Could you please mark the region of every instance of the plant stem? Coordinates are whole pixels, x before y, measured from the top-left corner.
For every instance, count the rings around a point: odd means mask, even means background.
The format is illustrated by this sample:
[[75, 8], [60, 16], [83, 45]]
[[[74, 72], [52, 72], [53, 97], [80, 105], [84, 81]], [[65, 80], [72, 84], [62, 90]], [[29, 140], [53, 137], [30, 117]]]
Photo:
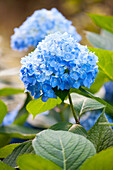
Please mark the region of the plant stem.
[[65, 121], [64, 116], [62, 111], [59, 112], [62, 122], [64, 122]]
[[63, 114], [64, 108], [62, 109], [61, 105], [58, 105], [59, 111], [58, 112], [60, 116], [62, 122], [65, 122], [65, 119]]
[[77, 117], [77, 115], [74, 108], [71, 97], [70, 93], [69, 95], [68, 93], [69, 101], [71, 109], [72, 112], [76, 122], [76, 124], [80, 124], [80, 122]]

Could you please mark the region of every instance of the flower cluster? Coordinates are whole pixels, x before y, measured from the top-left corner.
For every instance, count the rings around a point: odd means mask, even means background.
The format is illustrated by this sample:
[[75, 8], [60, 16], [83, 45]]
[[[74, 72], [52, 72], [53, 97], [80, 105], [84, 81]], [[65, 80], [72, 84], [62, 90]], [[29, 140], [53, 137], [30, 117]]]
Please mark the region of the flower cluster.
[[95, 77], [96, 77], [96, 73], [98, 73], [98, 66], [95, 64], [99, 61], [96, 55], [88, 50], [86, 46], [81, 45], [77, 43], [75, 39], [67, 33], [63, 33], [63, 34], [57, 32], [57, 33], [52, 34], [47, 36], [42, 42], [40, 42], [35, 50], [27, 56], [23, 57], [21, 61], [22, 65], [20, 78], [24, 83], [27, 92], [28, 91], [32, 93], [30, 94], [36, 98], [36, 99], [42, 96], [42, 101], [47, 101], [48, 98], [55, 98], [57, 97], [54, 92], [54, 88], [58, 90], [68, 90], [71, 88], [79, 88], [80, 86], [84, 86], [89, 88], [94, 81]]
[[26, 21], [18, 28], [15, 28], [14, 31], [14, 35], [11, 36], [11, 45], [12, 49], [17, 50], [25, 50], [29, 48], [31, 46], [36, 47], [38, 43], [44, 39], [45, 37], [46, 36], [52, 33], [59, 32], [63, 33], [66, 32], [67, 32], [73, 36], [77, 41], [78, 43], [81, 39], [81, 37], [76, 31], [76, 29], [73, 25], [72, 27], [72, 22], [66, 19], [57, 9], [53, 8], [50, 10], [43, 9], [35, 11], [32, 16], [28, 17]]

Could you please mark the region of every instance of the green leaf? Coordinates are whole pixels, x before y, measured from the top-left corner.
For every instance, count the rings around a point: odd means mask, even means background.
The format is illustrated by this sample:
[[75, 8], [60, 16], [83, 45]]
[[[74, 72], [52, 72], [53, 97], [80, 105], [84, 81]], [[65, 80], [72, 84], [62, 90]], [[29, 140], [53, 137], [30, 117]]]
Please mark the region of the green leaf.
[[0, 169], [3, 170], [13, 170], [15, 169], [6, 164], [1, 161], [0, 162]]
[[62, 122], [58, 123], [50, 127], [50, 129], [57, 131], [58, 130], [67, 131], [77, 134], [81, 135], [86, 137], [87, 136], [87, 132], [82, 126], [78, 124], [74, 124], [67, 122]]
[[3, 88], [1, 89], [0, 90], [0, 96], [7, 96], [21, 93], [24, 93], [24, 90], [22, 89], [8, 88]]
[[113, 81], [113, 73], [112, 69], [113, 65], [113, 51], [104, 50], [102, 49], [98, 49], [90, 47], [88, 47], [90, 51], [95, 52], [95, 55], [99, 56], [98, 57], [99, 62], [97, 63], [99, 67], [99, 73], [98, 73], [94, 83], [93, 84], [90, 89], [92, 92], [93, 90], [94, 86], [96, 90], [95, 91], [95, 92], [99, 90], [105, 82], [109, 81]]
[[0, 148], [6, 146], [4, 145], [10, 144], [8, 143], [12, 140], [11, 139], [10, 135], [2, 134], [0, 134]]
[[31, 170], [61, 170], [61, 168], [52, 162], [41, 157], [37, 155], [33, 154], [23, 154], [25, 155], [20, 155], [17, 160], [17, 164], [21, 170], [26, 170], [24, 169]]
[[81, 135], [85, 137], [87, 137], [87, 132], [81, 125], [77, 124], [74, 124], [70, 127], [69, 132], [70, 132]]
[[27, 95], [26, 99], [23, 105], [19, 111], [16, 117], [14, 122], [12, 123], [14, 124], [23, 125], [25, 122], [29, 114], [26, 109], [26, 106], [32, 99], [29, 93], [26, 93]]
[[[82, 114], [86, 112], [91, 110], [95, 110], [100, 109], [105, 107], [106, 106], [93, 99], [86, 97], [83, 96], [75, 93], [71, 93], [71, 96], [74, 107], [80, 118]], [[69, 104], [69, 100], [68, 99], [64, 101], [65, 103]]]
[[95, 23], [95, 24], [101, 28], [102, 28], [112, 33], [113, 33], [113, 17], [111, 16], [107, 16], [95, 14], [90, 14], [92, 13], [88, 14]]
[[6, 126], [0, 127], [0, 134], [8, 135], [13, 138], [30, 139], [33, 139], [38, 132], [40, 132], [40, 130], [32, 129], [30, 128], [17, 125], [8, 125], [10, 126]]
[[95, 48], [99, 48], [103, 49], [110, 50], [112, 51], [113, 49], [113, 45], [112, 47], [113, 41], [113, 37], [109, 37], [102, 35], [91, 32], [87, 32], [86, 36], [87, 38], [90, 42]]
[[98, 57], [99, 62], [97, 63], [99, 67], [100, 70], [104, 72], [102, 73], [105, 74], [108, 79], [109, 77], [109, 80], [113, 81], [113, 73], [112, 69], [113, 63], [113, 51], [110, 51], [102, 49], [98, 49], [90, 47], [88, 47], [90, 51], [95, 52], [95, 55], [99, 56]]
[[4, 118], [7, 113], [7, 107], [3, 101], [1, 99], [0, 101], [0, 124], [1, 124]]
[[40, 99], [42, 98], [36, 99], [35, 99], [29, 102], [26, 108], [28, 111], [28, 112], [32, 114], [34, 118], [37, 114], [38, 114], [49, 110], [53, 108], [57, 105], [61, 103], [62, 102], [60, 98], [58, 96], [57, 99], [53, 98], [50, 98], [46, 101], [48, 102], [44, 102]]
[[13, 143], [15, 144], [10, 144], [5, 146], [1, 148], [0, 149], [0, 158], [5, 158], [10, 154], [11, 154], [12, 151], [19, 145], [21, 144], [19, 143]]
[[94, 94], [100, 90], [100, 89], [103, 85], [105, 83], [109, 81], [109, 79], [104, 73], [103, 75], [103, 71], [99, 69], [99, 74], [98, 72], [96, 79], [95, 77], [95, 82], [91, 85], [90, 89], [85, 88]]
[[54, 88], [54, 91], [57, 97], [58, 96], [63, 102], [64, 100], [69, 93], [69, 90], [62, 90], [64, 91], [60, 90], [57, 90], [57, 88]]
[[[17, 118], [15, 118], [14, 123], [13, 121], [12, 125], [23, 125], [28, 117], [29, 115], [29, 113], [27, 112]], [[18, 117], [18, 114], [17, 115]]]
[[80, 170], [113, 170], [113, 147], [107, 149], [106, 150], [102, 151], [101, 152], [86, 160], [84, 164], [81, 166]]
[[100, 98], [93, 95], [93, 94], [81, 87], [80, 89], [72, 89], [71, 88], [70, 93], [74, 92], [81, 95], [91, 98], [99, 102], [104, 105], [105, 105], [106, 113], [107, 113], [113, 116], [113, 106], [108, 103]]
[[88, 139], [93, 143], [95, 147], [97, 152], [99, 152], [109, 147], [113, 146], [113, 132], [111, 127], [109, 126], [104, 126], [99, 123], [103, 122], [107, 122], [108, 124], [108, 122], [105, 116], [104, 111], [104, 109], [102, 113], [95, 124], [89, 131], [87, 138]]
[[58, 123], [50, 127], [50, 129], [57, 131], [57, 130], [68, 131], [69, 131], [69, 130], [72, 126], [74, 124], [67, 122], [62, 122]]
[[78, 169], [85, 160], [89, 157], [93, 156], [96, 152], [94, 147], [92, 143], [84, 137], [80, 135], [74, 134], [70, 132], [64, 131], [55, 131], [48, 129], [50, 130], [45, 130], [43, 131], [39, 134], [36, 137], [33, 141], [32, 144], [35, 151], [37, 155], [44, 157], [44, 158], [52, 161], [58, 165], [62, 168], [66, 170], [67, 169], [73, 170], [74, 169]]
[[16, 147], [11, 154], [6, 157], [3, 161], [5, 163], [11, 166], [12, 167], [16, 167], [17, 166], [16, 163], [18, 156], [25, 153], [34, 153], [33, 147], [32, 146], [32, 142], [30, 141], [26, 141], [28, 142], [25, 142]]

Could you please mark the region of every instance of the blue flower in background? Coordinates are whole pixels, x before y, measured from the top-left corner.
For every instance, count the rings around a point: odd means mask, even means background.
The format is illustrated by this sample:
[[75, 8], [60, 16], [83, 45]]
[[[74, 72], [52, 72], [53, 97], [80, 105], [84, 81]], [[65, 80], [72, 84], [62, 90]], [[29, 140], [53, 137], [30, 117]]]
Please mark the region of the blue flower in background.
[[21, 106], [22, 105], [18, 105], [15, 109], [10, 112], [8, 112], [6, 116], [5, 116], [3, 121], [1, 125], [3, 126], [12, 124], [14, 121], [16, 117]]
[[87, 87], [89, 88], [94, 81], [97, 73], [98, 73], [98, 66], [95, 64], [99, 61], [98, 60], [97, 56], [93, 53], [89, 52], [89, 51], [86, 46], [81, 45], [78, 43], [76, 41], [70, 34], [66, 33], [63, 34], [59, 33], [56, 33], [46, 36], [45, 40], [39, 43], [37, 47], [33, 53], [32, 51], [29, 55], [22, 58], [21, 62], [22, 64], [20, 78], [24, 83], [26, 91], [31, 92], [31, 95], [36, 99], [38, 99], [41, 95], [42, 97], [42, 101], [46, 102], [49, 98], [57, 98], [56, 94], [55, 96], [54, 88], [62, 90], [68, 90], [71, 88], [78, 88], [81, 86]]
[[113, 82], [111, 81], [108, 82], [104, 84], [105, 92], [105, 98], [104, 96], [105, 100], [106, 100], [111, 103], [113, 103]]
[[[94, 125], [101, 114], [101, 111], [88, 111], [90, 112], [86, 112], [81, 118], [80, 124], [84, 127], [87, 131]], [[111, 115], [106, 114], [106, 118], [107, 118], [109, 123], [113, 123], [113, 117], [109, 116]]]
[[67, 32], [73, 36], [77, 41], [78, 43], [81, 39], [81, 37], [76, 31], [76, 29], [73, 25], [72, 27], [72, 22], [66, 19], [57, 9], [53, 8], [50, 10], [43, 9], [35, 11], [29, 18], [28, 16], [27, 20], [18, 28], [15, 28], [14, 31], [14, 35], [11, 36], [11, 45], [12, 49], [21, 51], [24, 50], [28, 49], [31, 46], [36, 47], [38, 43], [44, 39], [48, 34], [54, 33], [58, 31], [62, 33]]

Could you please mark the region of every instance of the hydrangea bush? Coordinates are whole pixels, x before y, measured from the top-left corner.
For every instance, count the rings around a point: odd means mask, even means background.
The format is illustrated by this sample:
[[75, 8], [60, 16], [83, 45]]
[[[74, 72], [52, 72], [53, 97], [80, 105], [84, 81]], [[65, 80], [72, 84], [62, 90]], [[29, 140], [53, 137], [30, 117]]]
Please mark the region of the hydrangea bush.
[[[7, 113], [7, 105], [0, 99], [0, 121], [1, 125], [0, 130], [0, 169], [19, 169], [23, 170], [27, 169], [31, 170], [35, 169], [64, 170], [79, 170], [113, 169], [113, 163], [112, 159], [113, 155], [113, 132], [111, 126], [113, 126], [112, 120], [113, 114], [113, 108], [111, 100], [109, 104], [95, 93], [98, 92], [105, 82], [113, 80], [113, 74], [112, 70], [113, 64], [113, 52], [111, 51], [89, 47], [79, 44], [81, 38], [79, 34], [77, 34], [75, 28], [71, 25], [71, 21], [66, 20], [62, 14], [53, 8], [49, 11], [44, 9], [37, 11], [23, 23], [23, 25], [15, 29], [15, 33], [11, 38], [11, 45], [13, 49], [21, 50], [26, 49], [30, 46], [34, 46], [35, 49], [21, 60], [20, 78], [25, 85], [26, 99], [22, 107], [18, 111], [14, 112], [12, 118]], [[91, 14], [92, 19], [93, 18], [97, 25], [113, 33], [111, 26], [113, 22], [113, 17], [102, 16]], [[40, 129], [27, 124], [27, 119], [30, 113], [34, 117], [43, 112], [43, 117], [42, 121], [44, 125]], [[7, 96], [25, 92], [21, 89], [8, 88], [0, 89], [0, 96]], [[11, 118], [10, 125], [6, 126], [8, 117]], [[20, 138], [22, 143], [16, 143], [15, 138]], [[109, 90], [108, 86], [105, 86], [106, 92]], [[70, 118], [75, 120], [72, 124]], [[46, 115], [44, 118], [44, 113], [46, 110]], [[45, 126], [46, 123], [49, 126]]]
[[48, 98], [57, 98], [54, 91], [55, 87], [58, 90], [68, 90], [71, 88], [77, 88], [77, 89], [81, 86], [88, 87], [89, 89], [91, 85], [94, 81], [96, 76], [96, 73], [98, 73], [98, 66], [95, 64], [99, 61], [96, 55], [88, 50], [86, 46], [81, 45], [77, 43], [75, 39], [67, 33], [62, 34], [60, 33], [55, 33], [50, 35], [49, 35], [41, 42], [38, 45], [34, 52], [30, 53], [28, 56], [24, 57], [21, 61], [22, 65], [20, 78], [24, 83], [26, 90], [24, 91], [29, 91], [34, 98], [37, 99], [41, 96], [42, 96], [42, 101], [46, 102]]
[[14, 35], [11, 36], [11, 46], [14, 50], [18, 50], [20, 51], [28, 49], [31, 45], [32, 46], [35, 48], [39, 42], [43, 40], [45, 37], [46, 36], [52, 33], [54, 33], [58, 31], [62, 33], [67, 32], [73, 36], [77, 41], [78, 43], [81, 39], [81, 37], [76, 31], [76, 29], [73, 25], [72, 27], [72, 22], [66, 19], [57, 9], [53, 8], [50, 10], [43, 9], [35, 11], [32, 16], [28, 17], [26, 21], [18, 28], [15, 28], [14, 31]]

